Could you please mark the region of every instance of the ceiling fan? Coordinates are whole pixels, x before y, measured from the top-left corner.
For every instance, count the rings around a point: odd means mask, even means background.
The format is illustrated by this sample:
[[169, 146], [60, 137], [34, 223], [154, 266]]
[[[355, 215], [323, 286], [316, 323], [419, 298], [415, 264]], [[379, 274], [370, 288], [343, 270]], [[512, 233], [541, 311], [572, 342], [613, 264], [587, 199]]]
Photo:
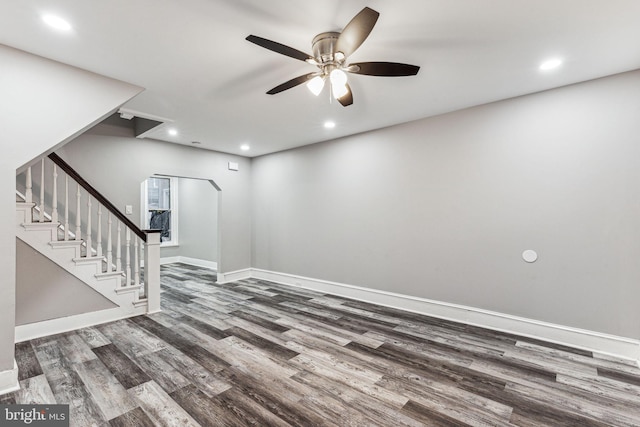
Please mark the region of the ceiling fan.
[[266, 94], [273, 95], [305, 83], [312, 93], [319, 95], [328, 79], [333, 97], [345, 107], [353, 104], [353, 97], [346, 73], [388, 77], [407, 76], [417, 75], [420, 66], [390, 62], [370, 62], [348, 63], [348, 57], [359, 48], [369, 35], [377, 21], [380, 13], [365, 6], [344, 28], [341, 32], [326, 32], [316, 35], [312, 42], [313, 56], [288, 46], [254, 35], [250, 35], [245, 39], [255, 44], [283, 55], [309, 63], [318, 67], [319, 71], [306, 74], [292, 79], [269, 90]]

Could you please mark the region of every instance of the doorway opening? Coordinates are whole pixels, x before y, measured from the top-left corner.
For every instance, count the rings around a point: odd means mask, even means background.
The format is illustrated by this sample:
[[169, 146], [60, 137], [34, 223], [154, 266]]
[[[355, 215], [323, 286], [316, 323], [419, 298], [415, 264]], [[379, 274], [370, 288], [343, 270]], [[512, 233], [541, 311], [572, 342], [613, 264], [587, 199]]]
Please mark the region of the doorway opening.
[[179, 263], [211, 269], [217, 273], [220, 253], [219, 212], [219, 197], [220, 189], [213, 180], [158, 174], [146, 179], [141, 185], [141, 223], [144, 228], [161, 229], [160, 264]]

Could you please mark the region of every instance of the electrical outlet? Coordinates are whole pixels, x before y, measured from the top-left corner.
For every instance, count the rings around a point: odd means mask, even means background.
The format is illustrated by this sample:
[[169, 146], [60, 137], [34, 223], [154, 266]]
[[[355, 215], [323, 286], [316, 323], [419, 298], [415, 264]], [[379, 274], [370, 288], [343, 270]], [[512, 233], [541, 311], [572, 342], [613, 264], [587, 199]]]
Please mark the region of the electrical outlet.
[[130, 215], [134, 214], [133, 213], [133, 209], [132, 205], [126, 205], [125, 208], [125, 214]]

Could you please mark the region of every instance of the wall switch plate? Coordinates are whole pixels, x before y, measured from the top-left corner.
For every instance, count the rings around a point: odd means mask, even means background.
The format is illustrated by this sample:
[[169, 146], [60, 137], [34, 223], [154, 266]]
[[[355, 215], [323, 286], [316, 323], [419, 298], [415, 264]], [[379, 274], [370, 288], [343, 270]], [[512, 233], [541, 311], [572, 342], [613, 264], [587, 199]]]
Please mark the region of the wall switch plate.
[[239, 169], [239, 164], [235, 162], [229, 162], [228, 165], [228, 169], [234, 171], [238, 171]]
[[130, 215], [134, 214], [133, 213], [133, 209], [132, 205], [126, 205], [125, 208], [125, 214]]

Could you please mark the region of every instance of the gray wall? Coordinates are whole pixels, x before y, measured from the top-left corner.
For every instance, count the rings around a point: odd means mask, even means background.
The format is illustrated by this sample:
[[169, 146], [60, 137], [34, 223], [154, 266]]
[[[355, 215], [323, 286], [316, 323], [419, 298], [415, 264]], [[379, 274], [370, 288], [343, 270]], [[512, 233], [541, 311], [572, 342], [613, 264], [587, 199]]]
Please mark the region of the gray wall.
[[63, 143], [106, 116], [143, 89], [8, 47], [0, 44], [0, 63], [2, 67], [2, 77], [0, 81], [0, 116], [2, 120], [2, 142], [5, 149], [0, 160], [0, 198], [6, 217], [0, 223], [0, 270], [4, 273], [0, 286], [0, 390], [11, 375], [4, 372], [13, 370], [15, 319], [15, 267], [16, 263], [15, 242], [15, 182], [16, 170], [32, 159]]
[[[126, 204], [134, 207], [130, 220], [140, 226], [140, 184], [149, 176], [157, 174], [213, 180], [222, 189], [218, 194], [218, 213], [220, 233], [218, 237], [218, 271], [228, 272], [251, 267], [251, 214], [250, 183], [251, 162], [247, 158], [180, 145], [147, 139], [136, 139], [130, 136], [112, 134], [121, 131], [112, 129], [108, 126], [100, 126], [67, 144], [56, 152], [89, 182], [124, 212]], [[228, 171], [228, 161], [239, 163], [239, 171]]]
[[36, 322], [117, 307], [118, 306], [69, 273], [21, 240], [16, 238], [16, 252], [17, 256], [16, 271], [16, 325], [23, 325]]
[[179, 247], [161, 247], [161, 258], [179, 256], [193, 258], [208, 261], [217, 262], [218, 218], [218, 205], [217, 200], [218, 192], [210, 181], [184, 178], [178, 178], [178, 231]]
[[[640, 189], [640, 72], [633, 72], [483, 106], [363, 134], [258, 158], [253, 161], [253, 266], [258, 268], [383, 290], [640, 339]], [[524, 263], [520, 255], [526, 249], [538, 250], [539, 260], [533, 264]]]

